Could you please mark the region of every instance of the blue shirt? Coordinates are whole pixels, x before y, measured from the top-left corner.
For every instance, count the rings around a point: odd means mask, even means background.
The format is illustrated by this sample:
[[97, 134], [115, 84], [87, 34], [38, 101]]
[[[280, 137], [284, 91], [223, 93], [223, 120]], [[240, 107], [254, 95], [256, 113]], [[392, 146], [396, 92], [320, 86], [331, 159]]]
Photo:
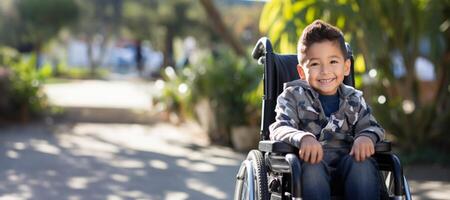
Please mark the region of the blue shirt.
[[330, 113], [331, 114], [337, 111], [339, 107], [339, 94], [337, 93], [333, 95], [319, 95], [319, 99], [321, 103], [323, 109], [325, 113], [326, 117], [330, 117]]

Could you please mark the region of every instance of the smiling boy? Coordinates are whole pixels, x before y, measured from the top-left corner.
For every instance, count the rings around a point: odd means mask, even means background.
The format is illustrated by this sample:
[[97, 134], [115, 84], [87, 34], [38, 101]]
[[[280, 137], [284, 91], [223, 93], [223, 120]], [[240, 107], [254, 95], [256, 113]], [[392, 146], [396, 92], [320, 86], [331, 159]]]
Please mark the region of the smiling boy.
[[[345, 199], [379, 199], [380, 194], [379, 185], [379, 177], [376, 162], [370, 156], [374, 154], [374, 144], [384, 139], [384, 131], [374, 118], [360, 91], [343, 84], [344, 76], [349, 75], [351, 62], [348, 57], [342, 32], [335, 27], [320, 20], [316, 20], [305, 28], [298, 44], [298, 64], [297, 68], [301, 79], [285, 84], [283, 93], [277, 98], [276, 114], [276, 120], [270, 127], [270, 139], [287, 142], [299, 148], [299, 155], [302, 160], [302, 194], [304, 199], [329, 199], [332, 193], [344, 194]], [[351, 145], [346, 148], [345, 144]]]

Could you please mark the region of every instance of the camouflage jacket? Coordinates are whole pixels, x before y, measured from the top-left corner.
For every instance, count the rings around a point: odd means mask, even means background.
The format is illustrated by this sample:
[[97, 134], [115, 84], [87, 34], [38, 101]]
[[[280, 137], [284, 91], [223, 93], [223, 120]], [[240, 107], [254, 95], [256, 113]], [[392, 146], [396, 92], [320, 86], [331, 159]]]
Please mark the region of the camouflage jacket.
[[270, 139], [287, 142], [299, 148], [302, 136], [311, 135], [318, 139], [320, 142], [333, 140], [342, 136], [353, 138], [364, 135], [370, 137], [374, 143], [378, 142], [384, 139], [384, 131], [377, 122], [371, 113], [371, 110], [365, 102], [362, 92], [346, 85], [342, 84], [338, 89], [340, 100], [338, 111], [331, 114], [330, 117], [326, 117], [321, 105], [319, 98], [319, 94], [309, 86], [307, 82], [303, 80], [296, 80], [291, 82], [285, 83], [283, 92], [278, 96], [276, 108], [276, 121], [270, 125]]

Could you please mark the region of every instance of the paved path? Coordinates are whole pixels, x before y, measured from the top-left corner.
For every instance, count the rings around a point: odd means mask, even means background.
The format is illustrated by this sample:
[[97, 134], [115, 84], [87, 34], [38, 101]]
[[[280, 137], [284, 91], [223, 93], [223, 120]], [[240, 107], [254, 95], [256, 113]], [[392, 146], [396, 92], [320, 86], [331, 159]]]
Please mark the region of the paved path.
[[[140, 83], [93, 81], [82, 81], [84, 82], [50, 85], [45, 88], [53, 104], [68, 108], [70, 112], [76, 112], [76, 109], [87, 109], [87, 115], [76, 115], [72, 118], [45, 120], [31, 124], [0, 127], [0, 199], [66, 199], [70, 200], [83, 199], [150, 199], [155, 200], [166, 199], [170, 200], [185, 199], [201, 200], [206, 199], [232, 199], [235, 174], [244, 155], [227, 148], [209, 145], [204, 134], [196, 125], [188, 123], [177, 126], [153, 119], [146, 122], [127, 121], [121, 112], [128, 109], [148, 111], [149, 94], [153, 91], [151, 85]], [[450, 170], [434, 166], [417, 166], [404, 169], [409, 179], [415, 199], [450, 199]], [[89, 115], [109, 119], [90, 122]], [[113, 114], [120, 117], [108, 117]], [[127, 98], [123, 98], [123, 94], [127, 94]]]
[[243, 157], [228, 148], [209, 146], [201, 132], [195, 125], [185, 124], [179, 127], [164, 123], [159, 123], [151, 125], [127, 124], [69, 123], [62, 123], [55, 125], [35, 124], [24, 126], [14, 126], [1, 129], [0, 140], [0, 152], [4, 152], [0, 157], [0, 191], [2, 198], [29, 199], [154, 199], [230, 199], [234, 188], [234, 177], [239, 164]]
[[75, 81], [59, 84], [48, 84], [44, 86], [44, 90], [48, 97], [52, 105], [66, 107], [109, 108], [140, 109], [150, 109], [152, 101], [151, 96], [155, 90], [152, 83], [136, 80], [126, 81], [128, 80], [113, 81], [91, 80], [87, 80], [85, 81]]

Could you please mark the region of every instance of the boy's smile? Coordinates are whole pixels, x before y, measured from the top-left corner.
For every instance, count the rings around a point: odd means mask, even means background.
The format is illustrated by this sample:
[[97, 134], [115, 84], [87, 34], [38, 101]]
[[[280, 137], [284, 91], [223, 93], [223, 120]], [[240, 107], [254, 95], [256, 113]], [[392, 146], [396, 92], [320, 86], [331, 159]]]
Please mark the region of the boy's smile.
[[298, 66], [298, 70], [302, 79], [307, 81], [313, 89], [323, 95], [333, 95], [337, 92], [339, 85], [343, 82], [344, 76], [348, 75], [350, 71], [350, 59], [344, 59], [343, 53], [341, 51], [337, 42], [325, 40], [325, 41], [312, 44], [309, 48], [305, 55], [304, 62]]

